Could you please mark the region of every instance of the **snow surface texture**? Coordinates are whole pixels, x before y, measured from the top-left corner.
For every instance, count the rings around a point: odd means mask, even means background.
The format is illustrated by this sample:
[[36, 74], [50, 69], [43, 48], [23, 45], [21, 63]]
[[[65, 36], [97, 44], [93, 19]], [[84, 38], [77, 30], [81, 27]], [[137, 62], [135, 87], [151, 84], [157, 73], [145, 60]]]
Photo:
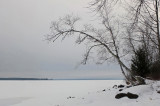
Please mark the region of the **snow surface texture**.
[[[160, 90], [160, 83], [158, 82], [150, 83], [147, 85], [142, 85], [129, 88], [123, 88], [122, 92], [118, 90], [121, 88], [111, 88], [115, 85], [124, 84], [124, 82], [119, 80], [87, 80], [80, 80], [76, 81], [70, 80], [72, 81], [0, 81], [0, 106], [159, 106], [160, 102], [160, 94], [157, 93], [157, 90]], [[119, 99], [115, 99], [115, 95], [119, 93], [126, 93], [128, 92], [135, 93], [139, 95], [139, 99], [129, 99], [126, 97]]]

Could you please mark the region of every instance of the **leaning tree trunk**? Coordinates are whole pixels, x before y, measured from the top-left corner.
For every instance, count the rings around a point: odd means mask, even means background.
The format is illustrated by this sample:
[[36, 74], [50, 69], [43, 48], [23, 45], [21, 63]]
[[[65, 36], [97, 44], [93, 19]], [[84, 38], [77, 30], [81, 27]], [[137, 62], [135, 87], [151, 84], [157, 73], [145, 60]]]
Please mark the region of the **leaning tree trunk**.
[[160, 58], [160, 37], [159, 24], [159, 11], [158, 7], [159, 5], [158, 0], [155, 0], [156, 4], [155, 3], [156, 15], [156, 20], [157, 28], [156, 26], [157, 30], [157, 34], [158, 48], [158, 58]]

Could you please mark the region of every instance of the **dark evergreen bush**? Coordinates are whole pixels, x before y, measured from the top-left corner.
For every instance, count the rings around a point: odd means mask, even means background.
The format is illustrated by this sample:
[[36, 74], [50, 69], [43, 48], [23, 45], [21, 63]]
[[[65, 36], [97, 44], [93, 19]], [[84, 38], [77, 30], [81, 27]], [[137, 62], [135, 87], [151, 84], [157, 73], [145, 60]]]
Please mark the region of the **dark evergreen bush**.
[[[149, 61], [147, 52], [146, 52], [143, 47], [144, 46], [140, 47], [136, 50], [134, 55], [131, 60], [131, 69], [132, 73], [131, 71], [130, 75], [134, 80], [138, 80], [139, 83], [144, 83], [143, 77], [144, 78], [148, 77], [146, 76], [149, 75], [150, 71], [151, 62]], [[137, 76], [139, 77], [136, 77]]]
[[160, 80], [160, 61], [159, 60], [154, 62], [153, 61], [151, 68], [151, 72], [149, 76], [147, 76], [151, 79], [156, 80]]

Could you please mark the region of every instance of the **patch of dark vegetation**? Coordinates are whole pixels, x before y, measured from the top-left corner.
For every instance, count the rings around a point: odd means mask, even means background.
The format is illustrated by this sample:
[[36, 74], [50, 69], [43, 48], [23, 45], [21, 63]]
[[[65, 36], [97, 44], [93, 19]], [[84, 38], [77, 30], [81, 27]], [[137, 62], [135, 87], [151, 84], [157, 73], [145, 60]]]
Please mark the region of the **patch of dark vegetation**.
[[111, 88], [117, 88], [117, 85], [115, 85]]
[[119, 91], [122, 91], [124, 89], [119, 89]]
[[116, 95], [115, 98], [118, 99], [125, 97], [126, 97], [126, 93], [120, 93]]
[[132, 57], [131, 62], [131, 64], [130, 68], [131, 66], [130, 78], [133, 84], [133, 82], [137, 82], [135, 83], [141, 85], [141, 84], [145, 84], [144, 78], [148, 77], [146, 76], [150, 74], [151, 60], [150, 62], [149, 58], [147, 50], [146, 52], [143, 45], [141, 46], [136, 50], [135, 49], [135, 53]]
[[120, 93], [115, 96], [116, 99], [119, 99], [124, 97], [128, 97], [130, 99], [137, 99], [139, 96], [137, 94], [133, 94], [129, 92], [127, 93]]
[[129, 92], [128, 91], [127, 96], [128, 98], [133, 99], [137, 99], [139, 96], [137, 94], [133, 94]]
[[67, 98], [67, 99], [76, 98], [74, 97], [70, 96], [68, 97]]
[[119, 85], [118, 88], [124, 88], [126, 86], [124, 85]]
[[160, 90], [158, 91], [156, 92], [160, 94]]
[[160, 80], [160, 60], [158, 55], [155, 55], [155, 57], [151, 57], [154, 56], [149, 53], [151, 52], [146, 50], [148, 49], [145, 49], [144, 45], [140, 45], [142, 46], [139, 46], [139, 48], [135, 49], [135, 52], [133, 56], [132, 57], [130, 67], [131, 70], [128, 76], [127, 77], [128, 79], [126, 81], [127, 84], [137, 85], [141, 85], [146, 84], [145, 81], [145, 79], [154, 80]]
[[133, 86], [131, 86], [126, 86], [126, 88], [129, 88]]
[[104, 90], [106, 89], [102, 90], [103, 92], [107, 90]]

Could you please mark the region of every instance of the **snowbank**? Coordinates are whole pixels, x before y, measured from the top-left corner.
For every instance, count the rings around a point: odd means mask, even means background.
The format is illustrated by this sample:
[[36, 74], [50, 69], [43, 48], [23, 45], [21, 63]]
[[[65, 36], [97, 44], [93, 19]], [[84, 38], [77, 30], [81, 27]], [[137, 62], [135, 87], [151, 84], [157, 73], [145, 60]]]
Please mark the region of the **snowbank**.
[[[147, 85], [133, 86], [135, 87], [128, 88], [124, 87], [122, 91], [118, 91], [122, 88], [113, 88], [114, 85], [124, 84], [123, 81], [113, 80], [112, 81], [108, 80], [79, 80], [77, 81], [0, 81], [0, 106], [152, 106], [159, 106], [160, 102], [160, 94], [156, 92], [158, 91], [160, 87], [160, 83], [159, 82], [151, 83]], [[119, 99], [115, 99], [115, 95], [121, 92], [126, 93], [128, 92], [135, 93], [139, 95], [139, 99], [129, 99], [126, 97]]]

